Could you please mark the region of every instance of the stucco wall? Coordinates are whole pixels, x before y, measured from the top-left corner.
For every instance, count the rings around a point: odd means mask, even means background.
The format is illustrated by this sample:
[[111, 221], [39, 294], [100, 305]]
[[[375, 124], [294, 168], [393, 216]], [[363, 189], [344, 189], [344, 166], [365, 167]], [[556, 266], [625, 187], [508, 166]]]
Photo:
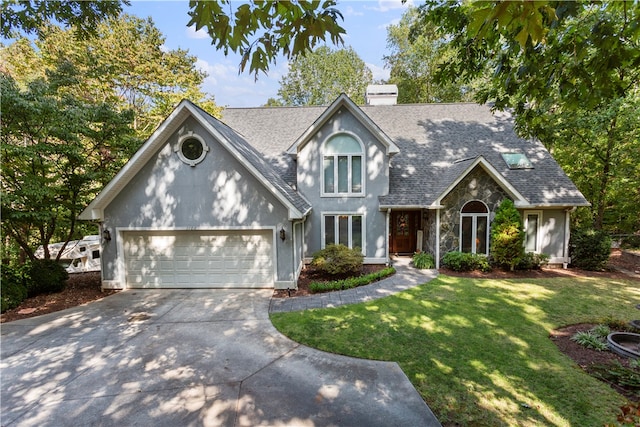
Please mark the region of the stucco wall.
[[[272, 228], [277, 232], [274, 240], [277, 257], [277, 280], [289, 281], [294, 279], [293, 254], [293, 241], [291, 235], [291, 224], [288, 220], [288, 210], [238, 161], [196, 121], [190, 118], [169, 138], [167, 142], [106, 208], [104, 226], [112, 230], [120, 228], [137, 229], [213, 229]], [[182, 162], [174, 150], [180, 136], [192, 130], [204, 139], [210, 149], [202, 163], [192, 167]], [[112, 232], [113, 240], [106, 245], [103, 252], [103, 280], [115, 280], [119, 277], [116, 268], [116, 253], [118, 234]], [[288, 231], [289, 237], [284, 242], [276, 235], [283, 225]]]
[[[342, 108], [328, 122], [324, 124], [298, 154], [297, 161], [297, 180], [298, 190], [312, 205], [313, 209], [305, 224], [305, 257], [309, 258], [317, 251], [321, 249], [322, 235], [322, 215], [326, 213], [359, 213], [364, 215], [365, 229], [365, 262], [386, 262], [386, 213], [379, 210], [378, 196], [388, 194], [388, 158], [385, 147], [346, 109]], [[365, 145], [364, 159], [365, 163], [364, 192], [365, 196], [361, 197], [350, 196], [326, 197], [321, 196], [321, 181], [323, 177], [322, 160], [322, 145], [330, 136], [347, 130]]]

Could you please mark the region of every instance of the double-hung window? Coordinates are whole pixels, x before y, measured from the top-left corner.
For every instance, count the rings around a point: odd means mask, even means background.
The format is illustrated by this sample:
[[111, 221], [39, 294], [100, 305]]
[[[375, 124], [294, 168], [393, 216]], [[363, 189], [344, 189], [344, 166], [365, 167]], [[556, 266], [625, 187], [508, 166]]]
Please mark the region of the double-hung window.
[[350, 248], [364, 248], [363, 235], [364, 237], [364, 217], [360, 214], [325, 214], [323, 217], [323, 247], [332, 244], [342, 244]]
[[525, 211], [524, 216], [525, 240], [525, 251], [528, 252], [541, 253], [541, 232], [540, 232], [542, 216], [542, 211]]
[[364, 169], [364, 152], [361, 143], [352, 136], [348, 134], [341, 133], [333, 136], [324, 143], [322, 153], [323, 154], [322, 161], [323, 177], [322, 182], [322, 195], [326, 196], [347, 195], [362, 196], [364, 193], [363, 173]]

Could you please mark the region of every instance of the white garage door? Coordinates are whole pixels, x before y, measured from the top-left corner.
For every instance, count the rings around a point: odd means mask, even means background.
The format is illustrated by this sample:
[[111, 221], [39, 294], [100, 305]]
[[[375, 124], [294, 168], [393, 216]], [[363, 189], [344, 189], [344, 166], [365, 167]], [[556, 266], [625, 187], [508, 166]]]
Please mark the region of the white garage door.
[[266, 230], [240, 230], [236, 231], [209, 231], [123, 232], [123, 239], [125, 266], [127, 286], [131, 288], [226, 288], [235, 287], [242, 288], [273, 287], [274, 283], [272, 231]]

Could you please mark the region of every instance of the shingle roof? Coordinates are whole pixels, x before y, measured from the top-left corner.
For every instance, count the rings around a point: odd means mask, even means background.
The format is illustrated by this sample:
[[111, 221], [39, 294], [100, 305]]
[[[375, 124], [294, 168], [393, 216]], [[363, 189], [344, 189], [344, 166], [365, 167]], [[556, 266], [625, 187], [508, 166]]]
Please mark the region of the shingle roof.
[[[429, 206], [443, 196], [442, 192], [467, 169], [469, 162], [481, 156], [533, 206], [565, 206], [588, 205], [586, 200], [539, 141], [519, 138], [514, 131], [512, 117], [506, 113], [492, 113], [489, 106], [470, 103], [424, 104], [365, 106], [360, 107], [401, 150], [391, 160], [389, 195], [380, 197], [382, 205], [405, 206]], [[271, 107], [263, 108], [224, 109], [222, 120], [241, 135], [268, 159], [289, 184], [295, 185], [295, 163], [285, 153], [291, 144], [322, 114], [326, 107]], [[505, 152], [517, 152], [526, 154], [533, 164], [533, 169], [510, 170], [500, 155]]]

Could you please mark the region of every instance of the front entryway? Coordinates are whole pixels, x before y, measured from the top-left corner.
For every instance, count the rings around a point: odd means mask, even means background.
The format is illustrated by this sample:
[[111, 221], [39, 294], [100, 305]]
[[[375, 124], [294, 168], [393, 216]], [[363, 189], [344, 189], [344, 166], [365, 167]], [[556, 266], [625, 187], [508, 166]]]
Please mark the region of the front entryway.
[[420, 211], [392, 211], [390, 229], [390, 252], [393, 254], [411, 254], [416, 251], [417, 241], [417, 232], [420, 227]]

